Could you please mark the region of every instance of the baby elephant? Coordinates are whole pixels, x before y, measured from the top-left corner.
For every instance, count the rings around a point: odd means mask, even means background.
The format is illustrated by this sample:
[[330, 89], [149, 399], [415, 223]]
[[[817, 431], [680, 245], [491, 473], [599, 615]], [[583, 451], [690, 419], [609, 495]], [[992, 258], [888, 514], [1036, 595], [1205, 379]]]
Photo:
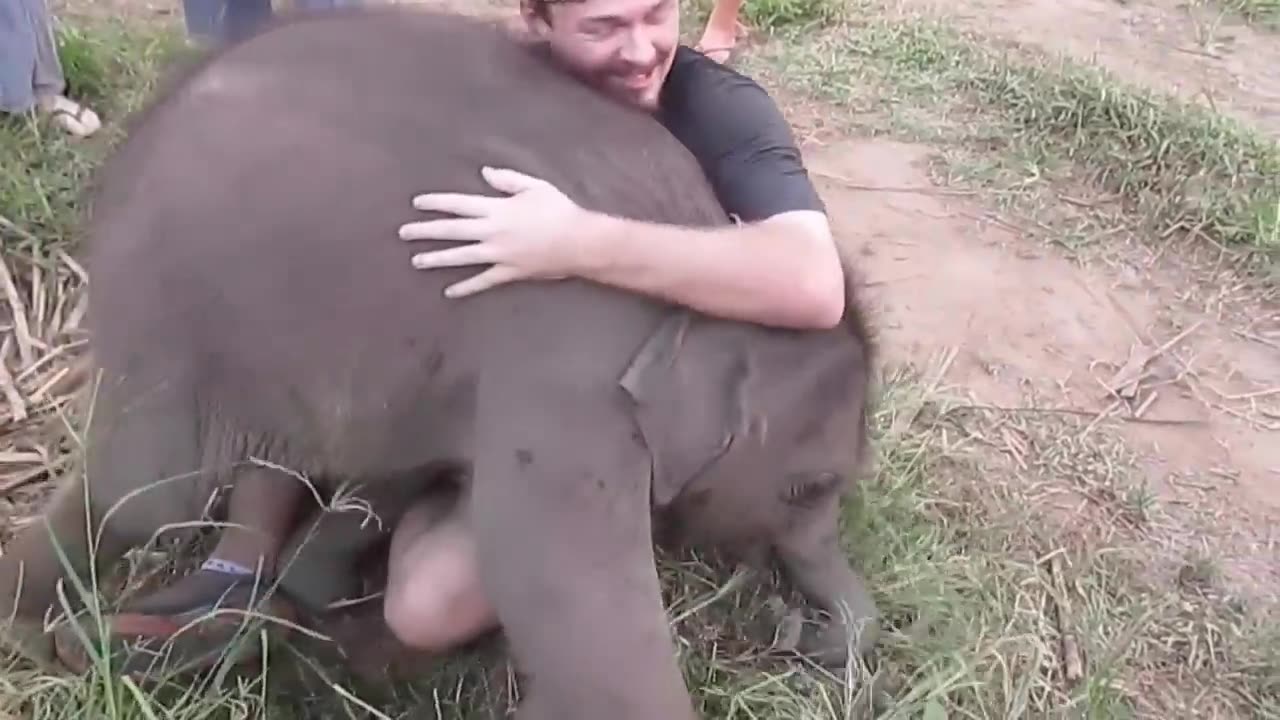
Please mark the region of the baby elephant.
[[[252, 457], [328, 482], [359, 482], [371, 489], [443, 463], [470, 468], [467, 493], [482, 577], [518, 665], [532, 676], [517, 713], [524, 720], [673, 720], [695, 716], [676, 658], [654, 563], [651, 508], [691, 542], [715, 545], [759, 561], [775, 556], [797, 587], [834, 619], [802, 649], [837, 661], [870, 645], [876, 606], [838, 544], [838, 503], [865, 447], [870, 344], [852, 297], [843, 323], [829, 331], [790, 331], [707, 317], [636, 295], [576, 280], [516, 283], [453, 302], [441, 293], [474, 269], [418, 272], [395, 231], [413, 216], [407, 199], [421, 190], [485, 191], [479, 167], [504, 166], [547, 179], [585, 208], [650, 221], [700, 226], [728, 223], [695, 160], [651, 116], [604, 98], [490, 24], [418, 10], [383, 9], [298, 18], [218, 53], [188, 71], [147, 110], [101, 171], [94, 193], [88, 247], [93, 356], [100, 374], [86, 453], [88, 488], [73, 482], [56, 494], [44, 517], [78, 571], [87, 569], [86, 508], [101, 536], [96, 562], [108, 564], [163, 525], [197, 520], [211, 494]], [[16, 538], [0, 560], [0, 615], [17, 615], [13, 633], [23, 640], [53, 600], [62, 569], [49, 533], [37, 524]], [[107, 518], [106, 508], [144, 487]]]

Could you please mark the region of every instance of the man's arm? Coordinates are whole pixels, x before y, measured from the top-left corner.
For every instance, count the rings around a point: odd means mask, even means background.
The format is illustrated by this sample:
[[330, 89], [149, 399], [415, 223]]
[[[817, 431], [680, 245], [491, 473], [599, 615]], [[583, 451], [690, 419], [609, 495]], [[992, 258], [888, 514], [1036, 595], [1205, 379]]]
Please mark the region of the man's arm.
[[614, 233], [625, 239], [613, 266], [597, 272], [593, 278], [640, 292], [647, 292], [712, 314], [771, 325], [806, 329], [831, 327], [840, 320], [845, 304], [843, 271], [821, 199], [811, 181], [787, 119], [765, 89], [755, 81], [696, 52], [681, 47], [665, 88], [660, 116], [664, 124], [698, 160], [725, 211], [743, 219], [739, 228], [700, 230], [646, 226], [642, 238], [635, 223], [615, 224]]
[[487, 264], [492, 267], [445, 290], [448, 297], [463, 297], [512, 281], [576, 276], [683, 305], [713, 315], [767, 325], [805, 329], [832, 327], [842, 316], [845, 303], [843, 271], [821, 200], [810, 181], [788, 123], [765, 90], [753, 81], [683, 47], [664, 91], [662, 122], [698, 159], [725, 211], [744, 220], [739, 227], [698, 229], [628, 220], [585, 211], [547, 182], [508, 170], [487, 168], [482, 171], [487, 183], [510, 197], [499, 198], [441, 193], [415, 197], [415, 208], [459, 216], [403, 225], [401, 238], [470, 241], [476, 244], [417, 254], [412, 262], [421, 269]]
[[711, 315], [768, 325], [805, 329], [833, 328], [843, 316], [845, 301], [843, 273], [825, 214], [815, 210], [787, 211], [753, 223], [732, 227], [704, 229], [641, 222], [592, 213], [580, 227], [581, 267], [578, 274], [587, 279], [680, 304]]

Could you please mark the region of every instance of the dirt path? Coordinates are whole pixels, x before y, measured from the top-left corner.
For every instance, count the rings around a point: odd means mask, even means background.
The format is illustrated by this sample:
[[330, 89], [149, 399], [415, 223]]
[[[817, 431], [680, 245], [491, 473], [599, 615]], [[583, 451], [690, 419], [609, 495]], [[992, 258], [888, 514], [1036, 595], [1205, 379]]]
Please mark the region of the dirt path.
[[1255, 125], [1274, 137], [1280, 137], [1280, 35], [1249, 27], [1212, 6], [1193, 0], [1136, 0], [1129, 2], [1110, 0], [897, 0], [900, 11], [940, 14], [967, 29], [1036, 46], [1083, 61], [1095, 62], [1128, 81], [1176, 94]]
[[[1280, 588], [1280, 563], [1269, 528], [1280, 515], [1280, 397], [1280, 348], [1262, 332], [1280, 339], [1280, 321], [1242, 335], [1240, 328], [1190, 310], [1177, 297], [1177, 284], [1157, 273], [1130, 279], [1068, 261], [1043, 245], [1025, 241], [1011, 228], [991, 219], [971, 200], [932, 186], [927, 166], [930, 148], [884, 141], [845, 140], [806, 152], [837, 231], [865, 278], [888, 360], [922, 365], [943, 358], [945, 383], [980, 405], [1096, 416], [1120, 410], [1121, 432], [1141, 458], [1148, 483], [1171, 505], [1184, 508], [1178, 535], [1189, 539], [1199, 530], [1211, 535], [1232, 576], [1268, 596]], [[1017, 455], [1016, 441], [1002, 451]], [[1152, 358], [1144, 367], [1130, 360]]]
[[[945, 380], [986, 405], [1064, 409], [1093, 416], [1109, 410], [1142, 417], [1122, 420], [1122, 434], [1140, 456], [1150, 487], [1179, 512], [1185, 542], [1212, 537], [1236, 579], [1274, 596], [1280, 589], [1280, 560], [1274, 528], [1280, 515], [1280, 315], [1275, 306], [1238, 292], [1229, 273], [1209, 276], [1172, 250], [1165, 256], [1148, 248], [1119, 248], [1105, 261], [1072, 263], [1048, 247], [1023, 240], [1015, 229], [966, 199], [935, 192], [867, 192], [849, 186], [928, 188], [930, 149], [893, 143], [846, 141], [808, 150], [807, 158], [820, 180], [838, 233], [850, 241], [879, 305], [889, 356], [918, 364], [926, 357], [952, 356]], [[959, 27], [1102, 65], [1120, 78], [1207, 105], [1280, 138], [1280, 36], [1251, 28], [1203, 3], [1178, 0], [898, 0], [894, 12], [941, 14]]]

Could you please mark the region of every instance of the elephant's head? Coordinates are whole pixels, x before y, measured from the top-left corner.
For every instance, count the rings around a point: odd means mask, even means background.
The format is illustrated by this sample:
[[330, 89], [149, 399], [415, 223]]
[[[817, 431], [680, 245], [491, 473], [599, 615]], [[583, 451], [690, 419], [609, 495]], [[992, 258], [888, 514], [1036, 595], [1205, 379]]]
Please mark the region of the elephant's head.
[[789, 500], [803, 503], [808, 495], [830, 495], [858, 465], [863, 449], [872, 346], [857, 307], [851, 304], [841, 325], [829, 331], [798, 331], [719, 321], [680, 311], [670, 316], [642, 348], [620, 382], [634, 400], [636, 420], [654, 459], [653, 487], [654, 503], [661, 506], [671, 502], [689, 483], [704, 472], [727, 473], [740, 477], [764, 474], [781, 481]]

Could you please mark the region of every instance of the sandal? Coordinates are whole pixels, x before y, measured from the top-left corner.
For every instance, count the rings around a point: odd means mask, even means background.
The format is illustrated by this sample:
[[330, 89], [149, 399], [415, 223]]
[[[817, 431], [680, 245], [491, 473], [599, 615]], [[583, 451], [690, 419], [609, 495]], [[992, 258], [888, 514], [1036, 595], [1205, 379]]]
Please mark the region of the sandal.
[[[294, 620], [295, 611], [269, 580], [257, 575], [227, 572], [204, 567], [116, 614], [102, 617], [101, 627], [90, 619], [72, 619], [59, 624], [53, 631], [55, 651], [60, 661], [74, 672], [86, 675], [104, 651], [108, 651], [112, 674], [126, 674], [138, 681], [158, 672], [165, 675], [210, 669], [229, 658], [233, 667], [256, 661], [261, 655], [260, 643], [242, 641], [250, 616]], [[107, 636], [106, 642], [96, 636], [101, 628]]]
[[90, 109], [77, 103], [62, 95], [52, 95], [40, 99], [38, 105], [41, 110], [50, 116], [53, 122], [71, 135], [82, 138], [90, 136], [101, 128], [101, 122], [98, 116]]

